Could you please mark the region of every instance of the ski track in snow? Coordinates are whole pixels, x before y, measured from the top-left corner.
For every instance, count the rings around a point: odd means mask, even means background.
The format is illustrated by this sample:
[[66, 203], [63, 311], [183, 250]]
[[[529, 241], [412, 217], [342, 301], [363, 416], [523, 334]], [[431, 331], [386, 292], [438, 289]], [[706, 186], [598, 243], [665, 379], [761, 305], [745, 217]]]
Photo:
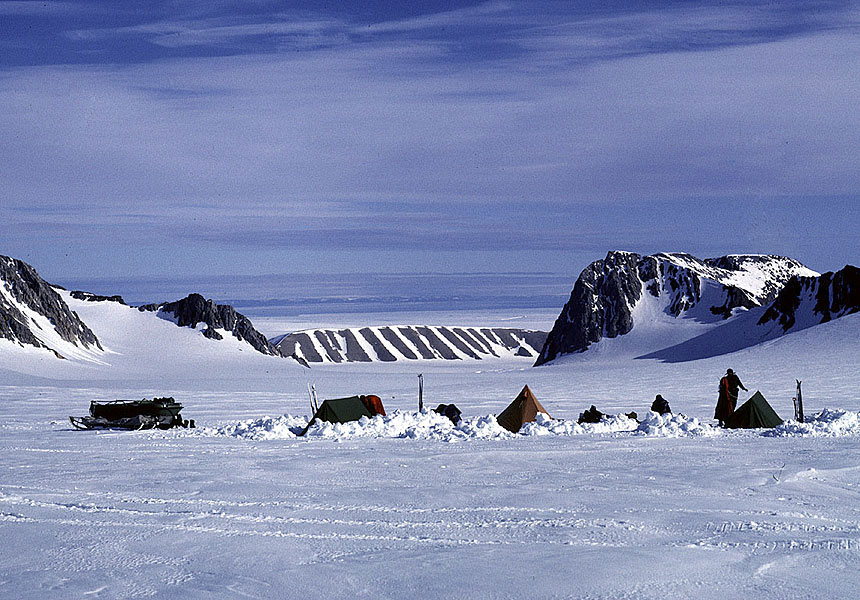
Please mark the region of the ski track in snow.
[[[91, 528], [154, 530], [158, 532], [179, 531], [227, 537], [273, 537], [350, 542], [376, 541], [412, 543], [443, 546], [512, 544], [535, 545], [636, 546], [641, 535], [660, 536], [667, 545], [688, 545], [685, 538], [706, 535], [691, 545], [724, 549], [741, 548], [754, 553], [860, 550], [860, 520], [825, 519], [809, 514], [799, 516], [814, 522], [785, 521], [787, 517], [797, 519], [798, 515], [754, 513], [757, 520], [707, 522], [697, 529], [688, 530], [677, 524], [657, 526], [644, 516], [654, 510], [627, 511], [623, 518], [575, 517], [590, 511], [584, 506], [577, 510], [500, 506], [436, 509], [391, 505], [348, 505], [298, 502], [229, 502], [218, 500], [184, 500], [105, 494], [95, 502], [82, 503], [49, 501], [37, 498], [66, 496], [70, 491], [16, 489], [14, 494], [8, 492], [15, 486], [4, 486], [0, 498], [0, 521]], [[286, 515], [307, 512], [339, 515], [335, 517], [298, 517]], [[755, 540], [725, 541], [728, 536], [742, 537], [748, 534]], [[269, 512], [245, 512], [247, 508], [265, 509]], [[171, 508], [141, 508], [136, 506], [167, 506]], [[760, 539], [763, 535], [777, 539]]]

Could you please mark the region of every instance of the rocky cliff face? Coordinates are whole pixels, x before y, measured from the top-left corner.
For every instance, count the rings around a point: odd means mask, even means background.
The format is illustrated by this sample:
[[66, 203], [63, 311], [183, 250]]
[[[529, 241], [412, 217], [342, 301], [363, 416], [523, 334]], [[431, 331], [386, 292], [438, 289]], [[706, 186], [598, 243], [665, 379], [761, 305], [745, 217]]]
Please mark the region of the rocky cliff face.
[[245, 341], [262, 353], [275, 356], [281, 356], [281, 352], [260, 333], [254, 327], [250, 320], [238, 312], [230, 305], [218, 305], [199, 294], [191, 294], [185, 298], [174, 302], [141, 306], [138, 310], [156, 312], [163, 318], [174, 321], [178, 326], [195, 328], [202, 323], [207, 326], [202, 333], [205, 337], [218, 340], [222, 339], [222, 335], [219, 330], [228, 332], [240, 340]]
[[272, 340], [284, 356], [291, 356], [309, 363], [384, 362], [419, 360], [478, 360], [509, 357], [535, 358], [546, 339], [546, 332], [522, 329], [428, 326], [382, 326], [344, 329], [321, 329], [296, 332], [276, 338]]
[[644, 294], [663, 299], [664, 312], [671, 317], [687, 316], [706, 322], [728, 319], [738, 309], [748, 309], [769, 303], [792, 277], [818, 275], [798, 262], [786, 257], [758, 255], [735, 255], [703, 260], [685, 253], [663, 253], [647, 256], [626, 252], [608, 252], [605, 259], [596, 261], [587, 267], [579, 277], [536, 362], [538, 366], [565, 354], [585, 351], [592, 344], [604, 339], [628, 334], [634, 327], [634, 310]]
[[41, 278], [33, 267], [22, 261], [4, 256], [0, 256], [0, 337], [6, 338], [21, 344], [49, 349], [62, 358], [60, 353], [48, 343], [48, 338], [54, 335], [51, 331], [62, 340], [80, 347], [103, 349], [96, 336], [66, 304], [57, 292]]
[[758, 325], [763, 325], [775, 321], [787, 332], [792, 329], [799, 329], [829, 321], [853, 313], [860, 312], [860, 269], [850, 265], [837, 272], [828, 272], [816, 277], [793, 277], [787, 283], [759, 320]]

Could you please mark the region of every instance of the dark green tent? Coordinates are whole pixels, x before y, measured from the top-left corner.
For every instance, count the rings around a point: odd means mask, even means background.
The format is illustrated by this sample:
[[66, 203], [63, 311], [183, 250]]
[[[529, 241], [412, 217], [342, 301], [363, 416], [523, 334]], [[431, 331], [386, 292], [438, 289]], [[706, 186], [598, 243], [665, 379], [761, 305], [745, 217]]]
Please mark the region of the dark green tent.
[[733, 414], [727, 419], [726, 424], [727, 428], [772, 428], [780, 425], [783, 421], [774, 410], [758, 390], [745, 403], [735, 410]]
[[332, 423], [343, 423], [351, 421], [358, 421], [362, 416], [366, 416], [370, 418], [373, 416], [359, 396], [345, 398], [324, 400], [306, 427], [299, 435], [302, 437], [316, 420], [320, 420]]

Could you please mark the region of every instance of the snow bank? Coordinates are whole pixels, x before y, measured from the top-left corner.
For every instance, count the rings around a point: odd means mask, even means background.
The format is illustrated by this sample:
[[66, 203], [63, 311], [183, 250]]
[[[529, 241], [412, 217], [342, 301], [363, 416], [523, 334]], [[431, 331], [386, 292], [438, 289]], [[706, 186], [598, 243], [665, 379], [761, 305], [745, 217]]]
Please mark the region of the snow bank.
[[343, 423], [315, 422], [305, 435], [312, 437], [338, 439], [363, 437], [392, 438], [427, 439], [445, 441], [455, 441], [459, 439], [481, 439], [507, 437], [511, 434], [499, 426], [493, 416], [473, 417], [464, 419], [456, 426], [447, 418], [432, 411], [421, 413], [398, 410], [387, 416], [378, 416], [371, 418], [363, 417], [358, 421]]
[[[363, 417], [359, 420], [345, 423], [315, 422], [304, 436], [308, 438], [321, 438], [337, 440], [360, 438], [401, 438], [449, 441], [472, 439], [511, 438], [512, 434], [497, 424], [494, 416], [490, 415], [463, 419], [456, 427], [448, 418], [431, 411], [422, 413], [402, 411], [397, 410], [387, 416]], [[218, 428], [201, 430], [203, 434], [225, 436], [256, 440], [296, 438], [308, 423], [306, 418], [285, 415], [278, 417], [243, 421], [239, 423]]]
[[202, 428], [198, 431], [205, 435], [232, 437], [255, 440], [285, 439], [296, 436], [307, 425], [307, 419], [300, 417], [294, 417], [289, 415], [247, 420], [217, 428]]
[[[357, 421], [342, 423], [314, 422], [304, 437], [337, 440], [364, 438], [392, 438], [434, 440], [446, 442], [477, 439], [512, 439], [517, 437], [564, 436], [619, 433], [647, 437], [711, 437], [724, 431], [681, 413], [662, 415], [649, 411], [640, 423], [623, 415], [607, 415], [598, 423], [580, 423], [570, 420], [551, 419], [540, 412], [534, 422], [526, 423], [516, 435], [501, 427], [493, 415], [464, 418], [457, 426], [445, 417], [431, 411], [422, 413], [397, 410], [387, 416], [363, 417]], [[860, 412], [825, 409], [805, 422], [787, 421], [775, 428], [762, 431], [760, 435], [767, 437], [808, 436], [838, 437], [860, 436]], [[308, 423], [306, 417], [284, 415], [243, 421], [216, 428], [200, 428], [199, 434], [256, 440], [295, 439]]]
[[[624, 432], [635, 431], [639, 423], [622, 415], [605, 417], [600, 423], [579, 424], [573, 421], [553, 420], [539, 413], [535, 422], [525, 424], [518, 434], [512, 434], [497, 423], [495, 416], [488, 415], [465, 418], [456, 426], [447, 418], [432, 411], [421, 413], [396, 410], [388, 416], [364, 417], [357, 421], [342, 423], [314, 422], [304, 437], [340, 440], [359, 438], [397, 438], [434, 440], [447, 442], [475, 439], [510, 439], [517, 436], [531, 437], [551, 435], [562, 436]], [[204, 435], [223, 436], [255, 440], [286, 439], [295, 438], [307, 424], [306, 418], [285, 415], [244, 421], [216, 428], [204, 428], [199, 431]]]
[[712, 425], [700, 423], [698, 419], [681, 414], [666, 413], [664, 416], [650, 410], [634, 432], [638, 435], [661, 437], [704, 436], [716, 435], [717, 431]]
[[520, 435], [531, 436], [557, 435], [562, 436], [611, 433], [635, 430], [638, 422], [623, 415], [605, 415], [599, 423], [586, 423], [580, 424], [574, 421], [567, 420], [551, 419], [542, 413], [538, 413], [534, 422], [524, 424], [519, 433]]
[[841, 409], [824, 409], [802, 423], [792, 420], [786, 421], [773, 429], [763, 432], [763, 436], [772, 437], [807, 436], [830, 437], [860, 436], [860, 412], [854, 412]]

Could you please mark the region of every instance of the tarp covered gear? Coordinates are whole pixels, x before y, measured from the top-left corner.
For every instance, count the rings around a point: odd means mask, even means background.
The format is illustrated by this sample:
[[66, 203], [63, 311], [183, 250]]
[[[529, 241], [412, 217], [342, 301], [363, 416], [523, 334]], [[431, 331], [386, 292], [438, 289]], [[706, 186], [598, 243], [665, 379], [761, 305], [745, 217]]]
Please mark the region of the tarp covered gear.
[[497, 421], [499, 425], [516, 434], [525, 423], [535, 421], [537, 413], [540, 412], [551, 418], [549, 414], [536, 398], [527, 385], [526, 385], [512, 403], [497, 416]]
[[374, 416], [378, 415], [387, 416], [381, 400], [377, 395], [368, 395], [366, 396], [360, 396], [360, 398], [370, 413]]
[[[372, 419], [373, 415], [359, 395], [345, 398], [324, 400], [305, 428], [299, 435], [303, 436], [315, 421], [319, 420], [334, 423], [343, 423], [353, 421], [357, 421], [364, 416]], [[380, 409], [382, 407], [381, 400], [379, 402]]]
[[453, 424], [457, 425], [461, 419], [461, 411], [453, 404], [439, 404], [434, 410], [434, 412], [448, 418]]
[[158, 417], [174, 417], [180, 413], [182, 406], [171, 397], [163, 397], [150, 400], [145, 399], [138, 401], [122, 401], [104, 402], [90, 401], [90, 415], [94, 418], [103, 418], [109, 420], [116, 420], [140, 415]]
[[662, 396], [658, 394], [655, 399], [651, 406], [650, 410], [657, 413], [661, 415], [672, 412], [669, 403]]
[[751, 398], [743, 404], [727, 419], [726, 424], [727, 428], [772, 428], [780, 425], [783, 421], [774, 410], [758, 390]]
[[119, 429], [143, 429], [156, 428], [167, 429], [172, 427], [189, 426], [189, 422], [183, 420], [180, 414], [182, 406], [171, 397], [161, 397], [150, 400], [99, 402], [93, 400], [90, 404], [90, 415], [85, 417], [69, 417], [72, 425], [80, 429], [114, 428]]
[[581, 413], [578, 419], [578, 423], [599, 423], [604, 415], [605, 414], [600, 411], [592, 404], [589, 409]]

